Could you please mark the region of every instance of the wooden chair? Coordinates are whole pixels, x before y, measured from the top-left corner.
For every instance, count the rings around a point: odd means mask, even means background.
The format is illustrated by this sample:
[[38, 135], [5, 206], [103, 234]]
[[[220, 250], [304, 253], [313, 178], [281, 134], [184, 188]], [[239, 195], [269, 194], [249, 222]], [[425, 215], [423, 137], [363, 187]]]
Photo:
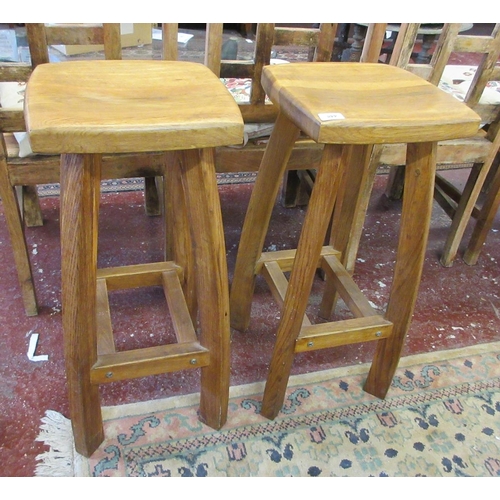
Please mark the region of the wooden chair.
[[[208, 23], [206, 27], [205, 52], [204, 62], [216, 75], [221, 77], [229, 89], [233, 80], [245, 82], [249, 94], [246, 101], [237, 101], [247, 129], [259, 124], [266, 128], [266, 135], [254, 138], [250, 136], [244, 147], [224, 147], [216, 148], [216, 171], [222, 173], [256, 172], [261, 162], [269, 135], [277, 116], [277, 108], [267, 99], [261, 83], [261, 76], [264, 67], [273, 63], [273, 52], [300, 50], [307, 52], [307, 61], [312, 62], [321, 62], [330, 61], [338, 45], [342, 46], [343, 40], [339, 39], [339, 25], [335, 23], [321, 23], [315, 27], [303, 28], [279, 26], [275, 23], [258, 23], [255, 28], [252, 57], [248, 59], [228, 60], [222, 59], [221, 52], [223, 33], [223, 23]], [[298, 185], [303, 183], [302, 178], [308, 182], [311, 173], [319, 164], [323, 147], [304, 135], [298, 139], [290, 155], [285, 176], [283, 201], [286, 197], [285, 190], [290, 190], [290, 198], [302, 195], [295, 192]], [[368, 25], [361, 57], [363, 62], [377, 61], [380, 53], [385, 33], [385, 23], [373, 23]], [[179, 51], [177, 43], [178, 23], [163, 23], [162, 27], [163, 33], [163, 57], [168, 60], [175, 60], [179, 58]], [[291, 171], [291, 179], [286, 179]]]
[[[208, 23], [206, 27], [205, 52], [204, 64], [225, 82], [229, 89], [234, 82], [244, 83], [248, 93], [248, 99], [237, 102], [245, 123], [245, 130], [261, 127], [266, 131], [262, 135], [250, 136], [243, 147], [224, 147], [216, 148], [216, 168], [219, 173], [257, 172], [271, 131], [277, 116], [277, 109], [267, 98], [261, 83], [262, 72], [264, 67], [274, 62], [272, 58], [273, 52], [292, 50], [301, 50], [307, 53], [307, 59], [311, 62], [330, 61], [337, 43], [338, 24], [334, 23], [321, 23], [317, 27], [303, 28], [278, 26], [274, 23], [260, 23], [256, 25], [251, 58], [226, 60], [222, 58], [223, 23]], [[284, 178], [283, 200], [288, 196], [299, 196], [297, 189], [318, 165], [321, 157], [322, 147], [304, 135], [298, 139], [291, 153]], [[163, 57], [168, 60], [176, 60], [179, 56], [177, 42], [178, 24], [165, 22], [162, 26], [163, 34]], [[380, 38], [383, 25], [370, 25], [370, 33], [374, 32], [373, 26], [377, 26], [374, 37]], [[286, 195], [287, 190], [294, 194]], [[367, 42], [366, 47], [371, 47]]]
[[[30, 316], [38, 314], [38, 310], [34, 285], [29, 256], [24, 235], [24, 225], [31, 226], [43, 224], [35, 188], [37, 184], [59, 183], [59, 174], [60, 160], [58, 155], [39, 155], [19, 156], [18, 144], [13, 140], [12, 133], [25, 131], [23, 112], [18, 106], [8, 108], [0, 108], [0, 192], [10, 236], [26, 314]], [[81, 45], [88, 44], [104, 46], [104, 58], [109, 59], [121, 59], [120, 25], [116, 23], [106, 23], [102, 25], [46, 25], [39, 23], [27, 23], [26, 28], [32, 63], [1, 63], [0, 68], [0, 81], [13, 83], [23, 89], [34, 68], [41, 64], [49, 63], [49, 46], [54, 45]], [[154, 175], [161, 175], [160, 165], [153, 155], [150, 159], [129, 157], [119, 160], [110, 158], [105, 160], [103, 172], [104, 178], [141, 177], [149, 171], [146, 201], [150, 215], [158, 213], [158, 199], [154, 187]]]
[[[481, 116], [482, 126], [479, 132], [473, 137], [452, 141], [441, 142], [438, 146], [438, 172], [436, 177], [435, 200], [450, 217], [452, 221], [440, 260], [443, 266], [451, 266], [471, 217], [475, 218], [478, 214], [477, 202], [482, 189], [490, 189], [485, 184], [500, 146], [500, 93], [487, 88], [489, 82], [500, 81], [500, 67], [496, 65], [500, 55], [500, 24], [496, 24], [490, 35], [484, 36], [460, 35], [460, 24], [446, 24], [436, 46], [430, 64], [414, 64], [410, 62], [410, 55], [415, 42], [418, 24], [407, 24], [398, 36], [391, 64], [403, 67], [425, 78], [430, 82], [455, 95]], [[403, 185], [401, 178], [404, 167], [399, 166], [403, 158], [402, 146], [383, 146], [378, 156], [373, 161], [392, 166], [385, 195], [390, 199], [399, 199], [403, 193]], [[457, 164], [467, 167], [473, 164], [463, 191], [452, 184], [440, 170]], [[449, 64], [453, 53], [477, 54], [475, 65], [461, 66]], [[472, 261], [472, 249], [466, 260]], [[487, 209], [482, 214], [483, 221]], [[480, 246], [477, 240], [473, 245]]]
[[[262, 68], [271, 63], [273, 50], [283, 50], [294, 47], [307, 50], [308, 60], [312, 62], [329, 61], [335, 48], [338, 23], [321, 23], [318, 27], [302, 28], [277, 26], [273, 23], [258, 23], [256, 29], [253, 58], [249, 60], [218, 61], [220, 51], [216, 49], [218, 37], [213, 30], [221, 31], [221, 24], [216, 28], [211, 25], [209, 32], [209, 53], [213, 56], [209, 68], [226, 80], [233, 78], [249, 81], [249, 99], [245, 102], [240, 102], [239, 106], [247, 128], [255, 124], [272, 125], [267, 130], [271, 130], [277, 116], [277, 109], [267, 98], [261, 83]], [[260, 164], [270, 132], [263, 138], [249, 139], [244, 148], [217, 148], [217, 172], [256, 172]], [[288, 171], [312, 169], [319, 162], [322, 148], [306, 137], [301, 137], [291, 154], [288, 165]]]

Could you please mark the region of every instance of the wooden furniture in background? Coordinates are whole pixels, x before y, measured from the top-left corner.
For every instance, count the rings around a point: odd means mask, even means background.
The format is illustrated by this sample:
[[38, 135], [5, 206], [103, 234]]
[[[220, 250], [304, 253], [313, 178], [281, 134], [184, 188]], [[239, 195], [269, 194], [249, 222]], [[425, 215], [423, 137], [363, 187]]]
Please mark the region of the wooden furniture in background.
[[[35, 185], [55, 183], [59, 182], [60, 159], [58, 155], [31, 155], [19, 158], [17, 151], [10, 154], [8, 144], [12, 144], [12, 133], [25, 131], [23, 110], [16, 108], [0, 108], [0, 196], [2, 200], [6, 222], [8, 227], [26, 315], [32, 316], [38, 313], [36, 294], [29, 256], [24, 233], [25, 224], [31, 226], [42, 224], [42, 217], [39, 207]], [[58, 44], [77, 45], [81, 44], [104, 45], [103, 58], [121, 60], [120, 27], [119, 23], [106, 23], [102, 25], [47, 25], [40, 23], [27, 23], [26, 28], [32, 63], [0, 63], [0, 81], [19, 84], [27, 82], [34, 68], [39, 65], [49, 63], [49, 46]], [[140, 177], [145, 175], [152, 179], [161, 172], [160, 163], [154, 158], [123, 157], [106, 159], [103, 168], [103, 178]], [[148, 187], [146, 201], [150, 214], [157, 214], [159, 209], [156, 190]]]
[[[228, 279], [223, 228], [214, 163], [214, 147], [243, 142], [243, 121], [234, 100], [211, 71], [201, 64], [169, 61], [109, 61], [74, 61], [37, 66], [29, 80], [26, 98], [26, 123], [34, 152], [45, 154], [61, 154], [61, 228], [63, 333], [71, 418], [76, 450], [88, 458], [104, 439], [98, 385], [108, 382], [193, 368], [201, 368], [200, 420], [217, 430], [226, 421], [229, 390], [229, 344]], [[174, 260], [97, 270], [98, 219], [103, 155], [157, 152], [167, 149], [162, 155], [165, 183], [177, 196], [169, 218], [175, 222]], [[163, 285], [174, 327], [177, 343], [119, 352], [115, 350], [107, 291]], [[199, 94], [200, 85], [207, 91]]]
[[[338, 43], [338, 26], [334, 23], [324, 23], [315, 28], [302, 28], [277, 26], [272, 23], [257, 24], [251, 59], [222, 60], [223, 25], [219, 23], [206, 24], [206, 34], [204, 64], [218, 76], [228, 78], [246, 79], [251, 82], [249, 100], [238, 104], [247, 125], [263, 124], [268, 128], [272, 127], [277, 115], [276, 107], [268, 100], [260, 82], [263, 68], [271, 62], [273, 52], [290, 51], [291, 56], [298, 50], [306, 51], [308, 60], [312, 63], [330, 60]], [[4, 189], [10, 229], [26, 312], [30, 315], [36, 314], [37, 308], [34, 293], [33, 280], [19, 215], [9, 186], [51, 183], [59, 181], [59, 157], [36, 157], [11, 159], [2, 165], [4, 178], [2, 185]], [[146, 193], [157, 193], [163, 184], [158, 176], [162, 174], [161, 154], [149, 153], [143, 155], [132, 154], [122, 158], [106, 154], [103, 159], [103, 178], [146, 177]], [[105, 37], [105, 43], [115, 43], [118, 37], [118, 25], [90, 26], [72, 26], [72, 32], [66, 27], [45, 26], [38, 24], [27, 24], [36, 64], [38, 53], [44, 54], [48, 44], [63, 42], [61, 35], [73, 33], [73, 38], [65, 43], [77, 43], [83, 39], [96, 43], [103, 40], [103, 34], [107, 29], [110, 34]], [[305, 184], [319, 164], [323, 146], [302, 135], [297, 141], [290, 155], [284, 181], [283, 200], [301, 195], [296, 188]], [[244, 172], [256, 172], [260, 164], [268, 137], [249, 140], [245, 147], [216, 147], [216, 170], [221, 173]], [[386, 23], [369, 24], [361, 60], [365, 62], [378, 60], [384, 37]], [[179, 60], [178, 24], [174, 23], [162, 23], [163, 47], [162, 59]], [[17, 110], [15, 126], [10, 121], [9, 130], [23, 129], [22, 113]], [[167, 234], [166, 243], [166, 254], [170, 256], [172, 237]], [[22, 79], [26, 80], [32, 69], [27, 67], [22, 70]], [[165, 199], [172, 200], [176, 194], [172, 194]], [[11, 65], [19, 73], [19, 65]], [[9, 111], [1, 110], [2, 117]], [[173, 227], [167, 220], [167, 228]], [[170, 216], [167, 209], [164, 216]]]
[[[231, 326], [239, 330], [248, 328], [255, 280], [258, 273], [263, 275], [281, 308], [276, 340], [265, 388], [261, 412], [267, 418], [274, 419], [281, 409], [295, 353], [367, 341], [377, 341], [376, 353], [365, 385], [366, 391], [380, 398], [385, 397], [397, 367], [416, 301], [425, 254], [432, 207], [437, 141], [474, 135], [479, 125], [479, 116], [466, 106], [422, 79], [397, 67], [373, 63], [320, 63], [313, 65], [296, 63], [292, 65], [268, 66], [263, 71], [263, 86], [280, 113], [259, 170], [242, 231], [230, 296]], [[356, 285], [345, 266], [351, 227], [358, 218], [373, 144], [408, 143], [406, 158], [406, 178], [407, 192], [404, 198], [394, 276], [388, 305], [384, 316], [374, 310]], [[301, 131], [318, 143], [325, 145], [296, 251], [261, 252], [281, 179], [294, 144]], [[327, 278], [320, 315], [327, 323], [313, 324], [305, 314], [317, 268], [322, 268]], [[353, 313], [352, 319], [330, 322], [336, 293], [340, 294]], [[325, 235], [332, 219], [330, 245], [324, 247]], [[289, 271], [289, 282], [284, 273]]]
[[[471, 137], [439, 143], [437, 156], [438, 170], [436, 181], [435, 199], [450, 217], [452, 221], [440, 261], [445, 266], [452, 265], [470, 219], [478, 214], [477, 202], [482, 189], [490, 189], [485, 183], [500, 147], [500, 92], [494, 102], [484, 92], [489, 82], [500, 81], [500, 67], [497, 63], [500, 56], [500, 24], [495, 25], [490, 35], [460, 35], [461, 24], [445, 24], [429, 64], [412, 63], [410, 57], [419, 27], [419, 24], [405, 24], [402, 28], [397, 40], [391, 63], [404, 68], [425, 78], [430, 82], [450, 92], [456, 92], [455, 85], [460, 85], [465, 89], [457, 96], [480, 115], [482, 126], [478, 133]], [[403, 194], [403, 184], [402, 179], [404, 154], [402, 145], [389, 145], [384, 147], [373, 161], [392, 166], [385, 195], [390, 199], [399, 199]], [[452, 166], [461, 165], [468, 169], [473, 164], [464, 189], [457, 188], [439, 170]], [[450, 58], [454, 53], [477, 54], [477, 64], [464, 67], [450, 64]], [[469, 82], [456, 71], [461, 68], [465, 70], [471, 75]]]

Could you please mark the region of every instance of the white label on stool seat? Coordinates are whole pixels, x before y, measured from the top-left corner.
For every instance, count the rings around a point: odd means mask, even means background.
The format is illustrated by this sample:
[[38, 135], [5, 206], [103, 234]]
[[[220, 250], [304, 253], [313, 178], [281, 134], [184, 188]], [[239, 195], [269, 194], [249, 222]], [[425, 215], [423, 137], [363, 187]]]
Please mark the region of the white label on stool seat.
[[336, 120], [341, 120], [346, 118], [343, 114], [336, 112], [331, 112], [329, 113], [320, 113], [318, 114], [319, 118], [323, 121]]

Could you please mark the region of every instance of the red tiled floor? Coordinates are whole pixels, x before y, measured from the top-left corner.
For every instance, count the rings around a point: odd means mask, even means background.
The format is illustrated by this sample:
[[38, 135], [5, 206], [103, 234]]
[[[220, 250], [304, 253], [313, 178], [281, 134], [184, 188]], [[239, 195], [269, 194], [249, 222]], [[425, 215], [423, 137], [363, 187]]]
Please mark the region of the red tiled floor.
[[[68, 415], [62, 346], [60, 287], [60, 259], [58, 247], [59, 198], [42, 198], [45, 227], [26, 230], [31, 250], [40, 307], [40, 316], [29, 318], [25, 316], [21, 303], [10, 245], [3, 217], [0, 211], [0, 255], [2, 273], [0, 279], [0, 400], [0, 475], [5, 476], [33, 476], [36, 455], [45, 450], [42, 444], [35, 442], [42, 416], [48, 408]], [[442, 210], [435, 205], [421, 290], [413, 321], [404, 351], [405, 355], [500, 340], [499, 319], [495, 310], [500, 307], [498, 262], [500, 258], [499, 232], [500, 219], [496, 224], [477, 267], [469, 267], [458, 258], [452, 268], [442, 268], [437, 259], [450, 223]], [[145, 217], [141, 192], [102, 195], [99, 266], [105, 266], [161, 259], [161, 219]], [[387, 207], [382, 197], [386, 176], [378, 176], [358, 256], [356, 275], [360, 286], [375, 305], [382, 307], [386, 301], [391, 278], [399, 210], [399, 202]], [[263, 283], [258, 280], [251, 324], [248, 333], [232, 332], [232, 385], [264, 380], [273, 342], [273, 329], [277, 325], [278, 311]], [[119, 331], [118, 346], [128, 348], [139, 342], [156, 343], [164, 329], [162, 308], [164, 301], [161, 291], [149, 290], [139, 298], [123, 292], [112, 301], [115, 329]], [[102, 404], [107, 405], [160, 398], [198, 391], [198, 371], [189, 371], [111, 384], [102, 387]], [[230, 275], [234, 265], [240, 230], [252, 185], [220, 186]], [[298, 355], [294, 364], [293, 374], [369, 361], [374, 345], [358, 345]], [[282, 248], [294, 246], [298, 236], [298, 227], [304, 213], [302, 208], [284, 209], [277, 204], [266, 244]], [[49, 355], [49, 361], [35, 363], [27, 359], [28, 338], [31, 331], [41, 334], [37, 353]], [[461, 178], [466, 171], [457, 171], [449, 175]], [[322, 287], [318, 281], [316, 291]]]

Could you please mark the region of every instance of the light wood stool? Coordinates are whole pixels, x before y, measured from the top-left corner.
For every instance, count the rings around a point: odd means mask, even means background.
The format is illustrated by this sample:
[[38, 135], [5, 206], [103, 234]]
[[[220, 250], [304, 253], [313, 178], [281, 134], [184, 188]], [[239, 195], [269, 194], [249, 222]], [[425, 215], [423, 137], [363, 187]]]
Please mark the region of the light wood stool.
[[[248, 328], [255, 277], [262, 273], [282, 308], [280, 321], [264, 394], [261, 413], [272, 420], [281, 410], [295, 353], [373, 340], [378, 340], [376, 352], [365, 386], [366, 391], [381, 398], [385, 397], [396, 369], [413, 312], [421, 276], [432, 206], [437, 141], [475, 135], [479, 125], [479, 116], [462, 103], [417, 76], [394, 66], [364, 63], [295, 64], [265, 67], [262, 79], [264, 89], [279, 110], [279, 115], [260, 167], [243, 227], [230, 297], [231, 325], [240, 331]], [[397, 257], [388, 308], [384, 316], [376, 312], [355, 284], [345, 263], [352, 262], [350, 235], [356, 228], [357, 213], [368, 197], [365, 178], [373, 144], [407, 143], [406, 181]], [[296, 251], [261, 252], [281, 179], [294, 143], [301, 131], [325, 147]], [[327, 277], [320, 315], [329, 321], [337, 292], [353, 312], [353, 318], [313, 325], [305, 314], [315, 273], [320, 266]], [[330, 245], [324, 246], [325, 236], [333, 213]], [[283, 274], [291, 270], [289, 283]]]
[[[219, 199], [214, 164], [214, 146], [241, 144], [243, 137], [243, 122], [236, 103], [215, 75], [203, 65], [192, 62], [142, 61], [86, 61], [39, 65], [28, 82], [26, 101], [26, 122], [34, 152], [40, 153], [61, 153], [61, 223], [63, 332], [71, 418], [77, 452], [89, 457], [104, 439], [98, 387], [101, 383], [192, 368], [201, 368], [200, 420], [217, 430], [225, 423], [228, 403], [230, 351], [227, 265]], [[167, 212], [177, 232], [170, 249], [175, 260], [109, 269], [97, 269], [97, 246], [101, 156], [105, 153], [143, 153], [165, 151], [165, 188], [170, 196], [166, 198], [170, 208]], [[178, 343], [123, 352], [115, 352], [109, 309], [107, 290], [163, 285]], [[196, 292], [204, 298], [196, 302]], [[199, 325], [194, 321], [198, 311]]]

